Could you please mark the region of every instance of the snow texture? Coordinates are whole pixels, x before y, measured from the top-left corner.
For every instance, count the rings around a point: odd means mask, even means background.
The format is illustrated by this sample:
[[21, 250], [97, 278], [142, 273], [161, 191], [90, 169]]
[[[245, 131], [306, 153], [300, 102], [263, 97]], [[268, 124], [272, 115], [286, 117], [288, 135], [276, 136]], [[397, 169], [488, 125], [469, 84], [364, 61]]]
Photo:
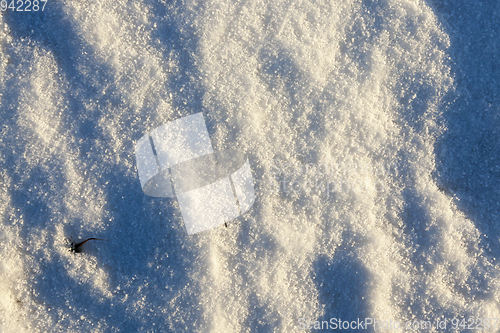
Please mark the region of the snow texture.
[[[384, 321], [431, 321], [464, 317], [500, 318], [500, 204], [500, 5], [499, 1], [433, 0], [305, 0], [241, 1], [237, 0], [49, 1], [43, 12], [2, 12], [0, 24], [0, 332], [315, 332], [314, 321], [373, 319]], [[246, 213], [225, 225], [190, 236], [186, 234], [177, 199], [149, 197], [142, 192], [133, 148], [143, 136], [166, 123], [203, 111], [214, 152], [235, 148], [247, 155], [255, 184], [255, 205]], [[70, 236], [75, 242], [94, 236], [108, 241], [88, 241], [79, 253], [70, 253], [66, 241]], [[300, 330], [303, 322], [311, 322], [311, 329]]]

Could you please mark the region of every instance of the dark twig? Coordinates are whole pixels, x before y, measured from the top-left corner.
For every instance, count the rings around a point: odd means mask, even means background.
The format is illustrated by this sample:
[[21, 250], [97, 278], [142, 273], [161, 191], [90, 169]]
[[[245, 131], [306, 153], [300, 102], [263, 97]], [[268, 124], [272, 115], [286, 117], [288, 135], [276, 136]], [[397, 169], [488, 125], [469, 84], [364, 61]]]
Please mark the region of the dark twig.
[[75, 244], [75, 243], [71, 241], [70, 244], [70, 251], [74, 253], [79, 253], [81, 252], [81, 248], [83, 244], [90, 240], [98, 240], [107, 241], [107, 239], [101, 239], [95, 238], [91, 237], [93, 238], [89, 238], [81, 242]]

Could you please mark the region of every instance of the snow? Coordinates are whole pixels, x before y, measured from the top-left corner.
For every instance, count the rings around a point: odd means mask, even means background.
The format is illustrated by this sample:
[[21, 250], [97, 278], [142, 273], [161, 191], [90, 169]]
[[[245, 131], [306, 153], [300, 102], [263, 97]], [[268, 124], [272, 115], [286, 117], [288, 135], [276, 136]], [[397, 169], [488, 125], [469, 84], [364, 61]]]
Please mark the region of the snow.
[[[294, 1], [49, 1], [43, 12], [3, 12], [0, 21], [0, 332], [301, 332], [304, 321], [315, 332], [315, 324], [334, 318], [351, 321], [370, 319], [404, 322], [448, 320], [446, 330], [418, 328], [414, 331], [457, 331], [465, 328], [451, 326], [454, 318], [500, 318], [500, 229], [497, 222], [500, 216], [500, 126], [499, 110], [500, 4], [495, 1], [468, 2], [464, 0]], [[236, 148], [248, 157], [256, 189], [254, 207], [234, 221], [194, 235], [187, 235], [177, 199], [149, 197], [142, 192], [133, 148], [143, 136], [166, 123], [203, 111], [214, 152]], [[94, 236], [108, 241], [88, 241], [80, 253], [71, 253], [65, 243], [70, 236], [75, 242]]]

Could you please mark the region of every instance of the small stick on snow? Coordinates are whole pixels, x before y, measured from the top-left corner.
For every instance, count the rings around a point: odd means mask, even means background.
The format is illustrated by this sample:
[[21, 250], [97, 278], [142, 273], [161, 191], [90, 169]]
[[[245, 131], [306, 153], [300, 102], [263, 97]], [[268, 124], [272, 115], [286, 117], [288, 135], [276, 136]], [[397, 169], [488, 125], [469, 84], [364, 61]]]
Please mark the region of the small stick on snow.
[[91, 237], [93, 238], [89, 238], [79, 243], [74, 244], [73, 242], [70, 242], [70, 248], [71, 252], [78, 253], [82, 252], [81, 251], [81, 246], [85, 243], [90, 240], [98, 240], [107, 241], [107, 239], [101, 239], [95, 238]]

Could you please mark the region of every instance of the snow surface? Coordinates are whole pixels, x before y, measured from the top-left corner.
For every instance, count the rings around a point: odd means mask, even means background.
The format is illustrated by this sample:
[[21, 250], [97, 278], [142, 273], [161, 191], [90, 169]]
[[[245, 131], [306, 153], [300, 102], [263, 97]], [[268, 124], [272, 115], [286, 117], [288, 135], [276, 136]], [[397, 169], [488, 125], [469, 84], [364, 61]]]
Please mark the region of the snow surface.
[[[499, 1], [434, 0], [324, 1], [320, 0], [282, 1], [193, 0], [175, 1], [49, 1], [43, 13], [4, 12], [0, 18], [0, 332], [301, 332], [298, 322], [373, 317], [381, 321], [435, 320], [467, 317], [500, 318], [500, 205], [500, 36], [500, 5]], [[190, 237], [186, 234], [176, 199], [149, 197], [142, 192], [134, 158], [134, 145], [144, 134], [169, 121], [203, 111], [215, 150], [238, 148], [248, 155], [255, 182], [256, 201], [252, 209], [232, 223]], [[79, 240], [94, 236], [109, 240], [86, 242], [82, 253], [70, 254], [65, 238]]]

